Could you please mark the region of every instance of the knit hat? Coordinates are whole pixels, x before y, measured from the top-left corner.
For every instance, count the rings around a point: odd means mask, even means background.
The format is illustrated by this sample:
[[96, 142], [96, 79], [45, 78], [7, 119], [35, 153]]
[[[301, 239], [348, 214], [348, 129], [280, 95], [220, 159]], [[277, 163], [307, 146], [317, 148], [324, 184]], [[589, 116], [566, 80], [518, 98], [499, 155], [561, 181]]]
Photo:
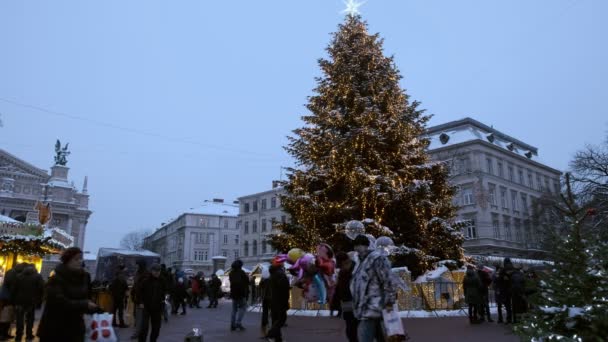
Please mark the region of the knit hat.
[[71, 260], [78, 255], [82, 255], [83, 253], [81, 249], [77, 247], [70, 247], [63, 251], [63, 252], [60, 258], [61, 262], [64, 264], [68, 263]]

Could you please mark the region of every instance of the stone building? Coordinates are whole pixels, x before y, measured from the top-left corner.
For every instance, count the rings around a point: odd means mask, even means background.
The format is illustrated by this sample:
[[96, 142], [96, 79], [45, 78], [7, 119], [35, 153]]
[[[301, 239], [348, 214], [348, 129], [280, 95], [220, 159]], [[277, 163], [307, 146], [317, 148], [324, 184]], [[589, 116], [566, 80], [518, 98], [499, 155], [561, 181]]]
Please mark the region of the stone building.
[[226, 204], [223, 199], [214, 199], [210, 201], [205, 201], [199, 208], [190, 208], [159, 228], [144, 240], [144, 248], [159, 254], [163, 263], [170, 267], [186, 271], [191, 271], [195, 273], [201, 271], [207, 274], [214, 271], [213, 258], [219, 256], [225, 257], [227, 266], [219, 267], [226, 269], [232, 261], [239, 257], [240, 233], [237, 226], [238, 204]]
[[57, 164], [51, 167], [51, 174], [5, 151], [0, 148], [0, 214], [8, 216], [20, 222], [38, 222], [37, 210], [33, 209], [38, 201], [51, 204], [52, 212], [52, 219], [48, 226], [61, 228], [69, 234], [74, 237], [74, 245], [83, 248], [87, 222], [92, 212], [89, 209], [89, 195], [87, 191], [87, 180], [85, 176], [82, 192], [78, 190], [69, 180], [68, 175], [69, 168], [64, 165]]
[[463, 245], [467, 254], [535, 258], [542, 258], [543, 253], [540, 249], [540, 235], [532, 223], [532, 205], [546, 192], [555, 193], [560, 191], [560, 171], [547, 166], [539, 156], [537, 148], [475, 120], [470, 118], [466, 118], [428, 128], [427, 134], [430, 139], [429, 153], [434, 160], [448, 161], [451, 169], [451, 183], [459, 188], [453, 202], [459, 206], [458, 219], [468, 222], [464, 232], [467, 239]]
[[261, 262], [270, 261], [276, 252], [270, 244], [267, 235], [276, 232], [274, 225], [275, 222], [284, 222], [289, 219], [287, 214], [282, 211], [280, 195], [284, 193], [284, 189], [275, 181], [271, 190], [245, 196], [239, 198], [239, 207], [238, 224], [242, 239], [241, 252], [241, 259], [247, 267], [251, 267]]

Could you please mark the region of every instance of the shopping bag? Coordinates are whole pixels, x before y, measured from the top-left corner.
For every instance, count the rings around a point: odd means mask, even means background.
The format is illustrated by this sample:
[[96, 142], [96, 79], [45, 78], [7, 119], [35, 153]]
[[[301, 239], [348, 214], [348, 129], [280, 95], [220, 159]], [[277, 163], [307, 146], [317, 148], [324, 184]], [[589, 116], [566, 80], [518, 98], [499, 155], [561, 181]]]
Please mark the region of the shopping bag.
[[118, 340], [114, 330], [111, 324], [112, 322], [113, 315], [108, 313], [101, 313], [99, 314], [94, 314], [86, 317], [85, 324], [86, 329], [85, 342], [117, 342]]
[[185, 342], [203, 342], [203, 337], [201, 334], [199, 329], [198, 328], [194, 328], [185, 336], [184, 341]]
[[391, 342], [396, 341], [406, 341], [408, 338], [403, 326], [399, 313], [398, 309], [395, 304], [391, 310], [386, 310], [386, 309], [382, 311], [383, 317], [383, 321], [386, 337], [387, 335], [387, 340]]

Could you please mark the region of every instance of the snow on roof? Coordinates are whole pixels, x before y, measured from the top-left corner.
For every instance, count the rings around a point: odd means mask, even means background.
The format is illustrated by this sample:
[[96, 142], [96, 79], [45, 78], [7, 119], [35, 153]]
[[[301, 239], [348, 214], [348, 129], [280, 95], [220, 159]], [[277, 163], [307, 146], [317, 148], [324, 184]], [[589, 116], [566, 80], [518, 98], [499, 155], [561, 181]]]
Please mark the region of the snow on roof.
[[190, 208], [183, 213], [192, 214], [208, 215], [217, 216], [238, 216], [239, 210], [239, 206], [235, 204], [229, 204], [220, 202], [210, 201], [205, 201], [201, 206], [194, 208]]
[[20, 223], [20, 222], [9, 217], [4, 215], [0, 215], [0, 222], [16, 223]]
[[160, 255], [156, 253], [146, 250], [133, 250], [113, 248], [100, 248], [98, 252], [98, 257], [102, 257], [116, 254], [121, 255], [143, 256], [152, 257], [160, 257]]
[[55, 179], [51, 180], [47, 183], [47, 184], [53, 187], [61, 187], [75, 189], [75, 187], [71, 184], [64, 180], [60, 180]]

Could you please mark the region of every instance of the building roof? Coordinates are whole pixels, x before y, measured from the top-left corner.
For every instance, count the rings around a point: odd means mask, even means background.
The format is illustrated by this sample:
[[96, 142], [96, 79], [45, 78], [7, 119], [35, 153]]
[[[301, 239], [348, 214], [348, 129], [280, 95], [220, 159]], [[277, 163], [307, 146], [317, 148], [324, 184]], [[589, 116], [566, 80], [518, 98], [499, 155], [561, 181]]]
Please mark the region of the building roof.
[[133, 250], [113, 248], [100, 248], [98, 251], [98, 257], [102, 257], [112, 255], [136, 256], [153, 257], [160, 257], [160, 255], [156, 253], [146, 250]]
[[0, 215], [0, 222], [16, 223], [20, 223], [20, 222], [9, 217], [4, 215]]
[[206, 200], [203, 204], [197, 207], [191, 208], [182, 212], [185, 214], [196, 214], [201, 215], [220, 216], [237, 217], [239, 212], [239, 206], [236, 204], [229, 204], [221, 202], [217, 200], [210, 201]]
[[463, 143], [477, 140], [501, 149], [506, 153], [512, 153], [512, 154], [538, 163], [545, 167], [549, 167], [553, 171], [560, 172], [550, 167], [539, 157], [537, 148], [512, 137], [478, 121], [468, 117], [463, 119], [449, 122], [428, 128], [425, 136], [430, 140], [429, 150], [436, 150]]

